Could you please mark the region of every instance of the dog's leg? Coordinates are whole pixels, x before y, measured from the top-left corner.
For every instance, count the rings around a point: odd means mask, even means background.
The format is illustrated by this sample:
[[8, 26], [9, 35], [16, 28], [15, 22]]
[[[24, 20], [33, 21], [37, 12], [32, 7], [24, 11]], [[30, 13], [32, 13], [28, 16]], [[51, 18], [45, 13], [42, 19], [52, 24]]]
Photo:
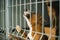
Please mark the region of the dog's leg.
[[18, 33], [22, 35], [23, 33], [23, 37], [26, 38], [27, 36], [27, 34], [23, 31], [25, 30], [21, 30], [23, 29], [18, 25], [16, 25], [16, 29]]
[[21, 30], [23, 29], [18, 25], [16, 25], [16, 30], [19, 34], [23, 35], [22, 34], [24, 35], [22, 36], [24, 39], [21, 38], [11, 34], [9, 34], [9, 39], [11, 40], [15, 39], [13, 40], [26, 40], [27, 34], [23, 31], [25, 30]]

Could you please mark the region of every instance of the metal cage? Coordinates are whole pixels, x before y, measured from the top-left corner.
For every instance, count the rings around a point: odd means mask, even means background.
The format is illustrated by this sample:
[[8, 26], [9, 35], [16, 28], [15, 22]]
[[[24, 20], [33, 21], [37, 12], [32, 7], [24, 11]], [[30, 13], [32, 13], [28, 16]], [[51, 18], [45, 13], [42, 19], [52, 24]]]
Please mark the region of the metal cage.
[[[39, 32], [39, 34], [41, 34], [43, 36], [43, 35], [46, 35], [48, 37], [49, 36], [49, 39], [48, 40], [51, 40], [51, 37], [53, 36], [53, 37], [55, 37], [55, 40], [60, 40], [60, 27], [59, 27], [60, 25], [59, 25], [60, 23], [59, 21], [60, 19], [59, 16], [60, 16], [60, 14], [59, 14], [59, 9], [60, 9], [59, 0], [0, 0], [0, 40], [10, 40], [8, 36], [9, 34], [12, 34], [18, 37], [22, 37], [23, 40], [23, 37], [21, 35], [20, 36], [18, 32], [16, 32], [16, 30], [14, 30], [15, 29], [16, 25], [19, 25], [22, 28], [22, 30], [26, 31], [27, 35], [29, 31], [29, 29], [26, 20], [23, 18], [24, 11], [26, 11], [26, 8], [28, 11], [33, 12], [36, 14], [36, 24], [35, 24], [36, 25], [35, 28], [36, 28], [37, 25], [37, 14], [40, 14], [42, 16], [42, 19], [41, 20], [42, 20], [42, 26], [41, 27], [42, 27], [42, 32]], [[52, 32], [54, 32], [52, 30], [54, 28], [52, 25], [54, 25], [55, 26], [55, 29], [54, 30], [56, 30], [55, 35], [52, 35]], [[49, 34], [47, 34], [44, 32], [45, 30], [46, 32], [50, 31], [50, 33]], [[54, 24], [53, 24], [53, 19], [55, 17]], [[46, 18], [46, 22], [44, 22]], [[32, 16], [30, 15], [30, 17]], [[32, 18], [31, 20], [33, 20]], [[52, 13], [55, 13], [55, 14]], [[38, 39], [41, 40], [41, 39]], [[53, 9], [53, 8], [55, 8]], [[54, 16], [54, 15], [56, 15]], [[55, 11], [54, 10], [55, 10]], [[54, 12], [53, 11], [54, 11]], [[50, 13], [50, 14], [49, 14]], [[54, 24], [55, 24], [55, 25]], [[36, 30], [36, 29], [35, 29]], [[36, 33], [37, 33], [37, 32]], [[14, 39], [13, 39], [14, 40]]]

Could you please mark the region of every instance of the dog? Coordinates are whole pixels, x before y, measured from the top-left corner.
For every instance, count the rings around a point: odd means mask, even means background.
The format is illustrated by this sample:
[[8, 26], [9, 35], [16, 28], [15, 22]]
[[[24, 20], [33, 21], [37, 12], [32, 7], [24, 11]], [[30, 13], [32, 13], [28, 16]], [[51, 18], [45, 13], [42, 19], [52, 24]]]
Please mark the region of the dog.
[[[40, 40], [41, 37], [42, 37], [42, 34], [39, 34], [39, 33], [42, 33], [42, 16], [40, 16], [40, 14], [37, 14], [37, 20], [36, 20], [36, 14], [34, 12], [31, 12], [31, 13], [28, 11], [27, 12], [24, 12], [24, 14], [23, 17], [26, 19], [26, 21], [29, 28], [30, 28], [30, 32], [28, 33], [27, 37], [29, 37], [30, 40]], [[16, 28], [17, 28], [16, 30], [19, 32], [20, 29], [18, 30], [19, 27], [17, 26]], [[31, 18], [30, 18], [30, 14], [31, 14]], [[36, 23], [37, 22], [37, 24]], [[37, 26], [36, 26], [37, 25]], [[37, 33], [38, 32], [38, 33]]]
[[[52, 8], [50, 8], [50, 4], [49, 3], [47, 3], [48, 16], [49, 16], [49, 19], [51, 17], [51, 19], [50, 20], [52, 20], [52, 26], [50, 31], [50, 27], [45, 27], [45, 33], [48, 34], [48, 37], [50, 38], [50, 40], [55, 40], [55, 36], [56, 36], [56, 12], [55, 9], [53, 7]], [[51, 37], [50, 37], [50, 33], [51, 33]], [[51, 11], [51, 9], [53, 10]], [[47, 30], [49, 30], [47, 31]], [[52, 17], [51, 16], [52, 16]], [[53, 35], [53, 36], [52, 36]], [[48, 39], [49, 40], [49, 39]]]
[[[54, 8], [52, 8], [52, 21], [53, 27], [52, 25], [52, 30], [50, 32], [50, 27], [45, 27], [42, 29], [42, 21], [42, 17], [38, 12], [36, 16], [36, 13], [27, 11], [24, 12], [23, 16], [26, 21], [28, 26], [30, 30], [28, 34], [25, 33], [23, 29], [22, 31], [22, 28], [18, 25], [16, 25], [16, 29], [18, 33], [23, 34], [23, 36], [25, 39], [23, 40], [27, 40], [27, 38], [30, 40], [40, 40], [44, 37], [42, 35], [42, 31], [43, 30], [44, 33], [45, 31], [45, 34], [49, 34], [46, 36], [48, 36], [48, 40], [50, 39], [50, 40], [55, 40], [55, 37], [51, 36], [51, 38], [50, 37], [50, 33], [55, 36], [56, 35], [56, 30], [55, 23], [54, 22], [56, 17]], [[47, 6], [48, 12], [49, 18], [50, 16], [50, 6]], [[19, 40], [18, 36], [17, 38], [15, 37], [17, 40]], [[13, 37], [10, 38], [13, 38], [14, 37], [12, 34]], [[44, 19], [44, 21], [45, 21], [45, 20]], [[47, 30], [48, 30], [48, 31], [47, 32]], [[41, 34], [40, 35], [40, 33], [41, 33]], [[10, 36], [11, 36], [11, 35], [10, 35]]]

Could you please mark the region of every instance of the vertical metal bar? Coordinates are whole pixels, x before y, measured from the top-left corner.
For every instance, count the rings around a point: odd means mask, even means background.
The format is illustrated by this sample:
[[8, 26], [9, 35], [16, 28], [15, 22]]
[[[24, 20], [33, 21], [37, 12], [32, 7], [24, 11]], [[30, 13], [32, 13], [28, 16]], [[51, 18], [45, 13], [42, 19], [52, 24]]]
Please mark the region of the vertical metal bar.
[[[17, 10], [17, 1], [19, 0], [16, 0], [16, 26], [17, 24], [17, 19], [18, 21], [17, 17], [17, 13], [18, 15]], [[18, 37], [18, 32], [17, 35]]]
[[18, 21], [17, 16], [17, 0], [16, 1], [16, 26], [17, 24], [17, 19]]
[[20, 1], [20, 27], [21, 25], [21, 18], [22, 20], [21, 13], [21, 0]]
[[37, 0], [36, 1], [36, 27], [35, 27], [37, 31]]
[[52, 0], [50, 0], [50, 35], [49, 40], [51, 39], [51, 37], [52, 33], [51, 35], [52, 29]]
[[[4, 31], [4, 13], [5, 11], [3, 11], [3, 29]], [[4, 10], [4, 0], [3, 1], [3, 10]]]
[[13, 0], [12, 1], [12, 30], [14, 26], [13, 14]]
[[[30, 13], [31, 11], [31, 7], [32, 3], [31, 5], [31, 0], [30, 1]], [[30, 17], [31, 19], [31, 14]]]
[[40, 39], [41, 40], [44, 34], [44, 0], [42, 0], [42, 35]]
[[[31, 11], [31, 7], [32, 3], [31, 5], [31, 0], [30, 1], [30, 13]], [[31, 12], [30, 14], [30, 21], [31, 19]]]
[[[44, 32], [43, 30], [44, 26], [44, 0], [42, 0], [42, 33], [45, 33]], [[43, 35], [44, 34], [42, 34], [42, 35]]]
[[[24, 11], [26, 11], [26, 0], [24, 0]], [[24, 18], [24, 28], [26, 28], [26, 22]]]
[[[36, 12], [36, 14], [35, 17], [36, 15], [35, 19], [36, 23], [35, 28], [36, 31], [37, 29], [37, 0], [35, 0], [36, 2], [35, 6], [36, 4], [36, 10], [35, 8]], [[36, 34], [37, 33], [35, 33], [34, 38]]]
[[26, 0], [24, 0], [24, 11], [26, 11]]
[[30, 1], [30, 23], [31, 21], [31, 13], [32, 11], [31, 12], [32, 6], [31, 8], [32, 3], [31, 5], [31, 0]]
[[8, 5], [8, 0], [5, 0], [6, 8], [6, 14], [5, 12], [6, 16], [5, 14], [6, 20], [6, 39], [9, 40], [8, 36], [9, 34], [9, 16]]

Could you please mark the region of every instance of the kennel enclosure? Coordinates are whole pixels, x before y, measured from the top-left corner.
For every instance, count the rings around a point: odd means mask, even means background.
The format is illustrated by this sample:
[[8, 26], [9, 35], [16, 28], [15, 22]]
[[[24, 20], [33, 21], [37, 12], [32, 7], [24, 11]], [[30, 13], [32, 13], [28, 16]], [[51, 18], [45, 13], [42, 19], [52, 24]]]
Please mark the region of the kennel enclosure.
[[[35, 12], [37, 16], [37, 13], [40, 13], [42, 17], [42, 22], [43, 26], [42, 24], [42, 29], [45, 27], [46, 25], [47, 27], [50, 26], [49, 28], [50, 28], [50, 33], [51, 31], [52, 29], [52, 15], [51, 17], [52, 13], [52, 7], [56, 7], [57, 12], [56, 13], [57, 19], [56, 17], [57, 21], [56, 25], [57, 31], [56, 36], [55, 36], [53, 35], [55, 37], [56, 37], [56, 40], [60, 40], [60, 24], [59, 26], [60, 22], [59, 19], [60, 21], [59, 17], [60, 17], [59, 11], [60, 5], [59, 4], [59, 0], [0, 0], [0, 25], [1, 33], [0, 31], [1, 38], [0, 39], [5, 40], [9, 40], [8, 34], [9, 36], [10, 32], [11, 34], [21, 37], [19, 36], [23, 37], [20, 35], [18, 35], [20, 34], [15, 31], [13, 33], [12, 31], [16, 26], [17, 25], [22, 26], [20, 27], [28, 33], [29, 32], [28, 27], [26, 21], [23, 17], [24, 11], [26, 11], [26, 9], [30, 11], [31, 12]], [[48, 15], [47, 5], [45, 4], [48, 4], [49, 2], [50, 8], [50, 19]], [[42, 32], [42, 33], [39, 34], [46, 35], [48, 34], [43, 33], [43, 29]], [[48, 22], [44, 22], [44, 19], [48, 20], [46, 21]], [[51, 35], [52, 37], [51, 32], [50, 34], [50, 37]], [[37, 25], [37, 24], [36, 23], [36, 25]], [[3, 32], [2, 33], [2, 31], [3, 31]], [[22, 39], [23, 39], [23, 38], [22, 37]]]

